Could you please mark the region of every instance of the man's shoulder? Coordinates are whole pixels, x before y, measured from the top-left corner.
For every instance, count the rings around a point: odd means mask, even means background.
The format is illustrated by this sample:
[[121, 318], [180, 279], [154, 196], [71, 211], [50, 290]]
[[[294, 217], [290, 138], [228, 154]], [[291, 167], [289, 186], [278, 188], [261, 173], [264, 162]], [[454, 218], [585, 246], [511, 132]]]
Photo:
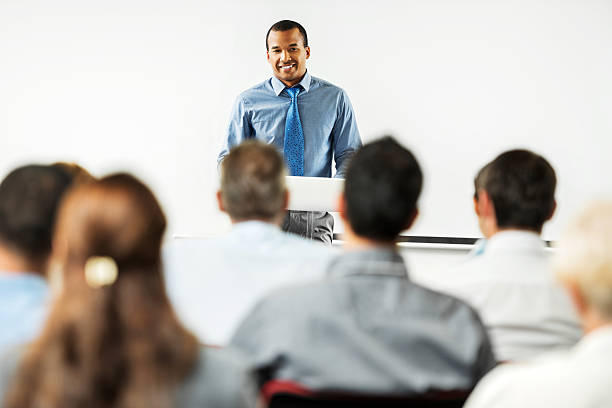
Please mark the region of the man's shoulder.
[[419, 294], [419, 302], [417, 306], [423, 309], [424, 314], [430, 314], [449, 317], [450, 316], [461, 316], [469, 319], [473, 319], [478, 315], [472, 306], [460, 297], [450, 292], [429, 287], [416, 283], [412, 283], [413, 291]]
[[344, 89], [326, 80], [317, 77], [311, 76], [311, 88], [317, 89], [344, 95], [345, 93]]
[[238, 95], [238, 99], [239, 99], [248, 103], [250, 101], [254, 98], [260, 97], [263, 95], [268, 95], [275, 96], [270, 82], [270, 78], [269, 78], [243, 91]]

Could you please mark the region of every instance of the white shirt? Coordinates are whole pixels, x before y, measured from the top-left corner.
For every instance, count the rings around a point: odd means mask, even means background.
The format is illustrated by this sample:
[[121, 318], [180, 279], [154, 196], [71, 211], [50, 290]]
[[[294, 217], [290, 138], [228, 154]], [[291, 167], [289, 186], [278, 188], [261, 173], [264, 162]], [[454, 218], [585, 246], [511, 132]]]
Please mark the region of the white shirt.
[[525, 359], [556, 348], [569, 348], [577, 342], [582, 334], [579, 321], [567, 294], [556, 281], [549, 268], [549, 256], [539, 235], [533, 232], [513, 230], [500, 232], [491, 237], [479, 251], [467, 261], [454, 270], [442, 281], [428, 283], [430, 286], [463, 299], [477, 309], [490, 335], [498, 361], [504, 361]]
[[465, 408], [517, 408], [545, 407], [566, 408], [601, 408], [612, 407], [612, 389], [610, 380], [612, 376], [612, 340], [612, 327], [608, 326], [597, 330], [585, 336], [573, 349], [563, 352], [557, 352], [543, 357], [532, 363], [505, 364], [494, 370], [480, 382], [466, 404]]
[[224, 345], [228, 342], [235, 328], [252, 306], [267, 293], [282, 286], [311, 281], [323, 277], [328, 262], [337, 252], [331, 248], [281, 231], [276, 225], [258, 221], [247, 221], [235, 224], [228, 235], [211, 239], [182, 239], [176, 240], [164, 248], [165, 277], [169, 297], [179, 317], [194, 334], [207, 344]]

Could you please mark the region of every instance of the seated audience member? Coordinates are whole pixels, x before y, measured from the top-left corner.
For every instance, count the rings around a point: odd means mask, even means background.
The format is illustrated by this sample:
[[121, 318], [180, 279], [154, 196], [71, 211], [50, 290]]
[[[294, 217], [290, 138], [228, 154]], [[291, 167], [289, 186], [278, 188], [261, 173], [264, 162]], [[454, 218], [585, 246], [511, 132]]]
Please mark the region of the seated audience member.
[[288, 201], [288, 193], [285, 183], [286, 170], [283, 159], [274, 147], [257, 141], [248, 141], [233, 148], [221, 165], [221, 185], [217, 196], [219, 208], [230, 216], [233, 228], [228, 235], [213, 239], [187, 240], [177, 240], [164, 249], [166, 276], [170, 297], [179, 315], [191, 330], [209, 344], [223, 345], [227, 343], [236, 326], [256, 301], [271, 290], [283, 285], [312, 280], [322, 277], [325, 265], [335, 252], [321, 243], [316, 243], [281, 231], [279, 226], [283, 219]]
[[297, 287], [281, 289], [262, 300], [241, 324], [231, 342], [232, 346], [250, 355], [262, 383], [272, 378], [293, 381], [315, 391], [330, 391], [410, 396], [432, 391], [469, 390], [495, 363], [487, 334], [477, 314], [466, 304], [452, 297], [424, 288], [412, 282], [395, 242], [400, 232], [411, 226], [417, 214], [417, 201], [422, 187], [422, 172], [414, 156], [389, 136], [366, 145], [353, 156], [346, 173], [345, 189], [338, 203], [345, 226], [345, 253], [331, 262], [325, 280]]
[[45, 277], [51, 246], [51, 237], [57, 205], [62, 195], [71, 183], [71, 178], [67, 173], [51, 166], [29, 165], [14, 170], [0, 183], [0, 350], [26, 342], [34, 338], [39, 332], [46, 316], [50, 299], [48, 285]]
[[63, 269], [62, 287], [41, 336], [20, 352], [7, 355], [0, 366], [0, 396], [6, 408], [47, 407], [243, 407], [249, 405], [248, 390], [252, 388], [240, 361], [227, 350], [204, 349], [176, 318], [165, 293], [161, 271], [160, 247], [166, 224], [164, 214], [150, 190], [130, 175], [118, 174], [78, 186], [68, 194], [59, 211], [53, 242], [53, 258]]
[[552, 167], [543, 157], [526, 150], [512, 150], [504, 153], [482, 168], [475, 179], [475, 209], [481, 230], [486, 240], [477, 253], [445, 279], [430, 286], [463, 299], [477, 309], [491, 337], [496, 356], [502, 361], [525, 359], [554, 348], [567, 348], [576, 343], [582, 334], [578, 319], [566, 294], [556, 282], [549, 269], [549, 256], [540, 235], [544, 223], [552, 217], [556, 206], [555, 199], [556, 176]]
[[513, 364], [504, 364], [483, 379], [465, 406], [471, 408], [515, 408], [546, 407], [567, 408], [612, 407], [612, 393], [610, 386], [612, 371], [608, 358], [612, 359], [612, 201], [593, 204], [576, 219], [562, 238], [553, 265], [556, 274], [567, 290], [579, 315], [586, 334], [571, 350], [559, 351], [540, 357], [531, 363]]

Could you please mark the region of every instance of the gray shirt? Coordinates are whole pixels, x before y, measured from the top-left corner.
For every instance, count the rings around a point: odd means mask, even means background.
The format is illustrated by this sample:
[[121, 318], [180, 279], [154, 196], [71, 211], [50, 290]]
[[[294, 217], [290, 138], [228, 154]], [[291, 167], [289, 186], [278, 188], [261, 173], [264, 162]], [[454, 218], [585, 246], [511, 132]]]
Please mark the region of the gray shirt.
[[[245, 367], [244, 360], [239, 354], [232, 350], [207, 348], [202, 347], [199, 354], [197, 363], [193, 371], [174, 392], [174, 408], [194, 408], [198, 407], [211, 408], [241, 408], [254, 407], [256, 400], [256, 389], [251, 377]], [[5, 354], [0, 361], [0, 403], [4, 400], [23, 352], [17, 349], [13, 352]]]
[[251, 356], [254, 367], [261, 373], [279, 379], [296, 381], [314, 390], [337, 391], [358, 391], [366, 393], [403, 394], [421, 393], [430, 390], [469, 390], [495, 363], [488, 336], [476, 312], [465, 303], [455, 298], [419, 286], [410, 281], [403, 259], [395, 250], [373, 250], [347, 253], [330, 264], [328, 278], [324, 281], [278, 291], [261, 301], [239, 327], [231, 342], [233, 346]]

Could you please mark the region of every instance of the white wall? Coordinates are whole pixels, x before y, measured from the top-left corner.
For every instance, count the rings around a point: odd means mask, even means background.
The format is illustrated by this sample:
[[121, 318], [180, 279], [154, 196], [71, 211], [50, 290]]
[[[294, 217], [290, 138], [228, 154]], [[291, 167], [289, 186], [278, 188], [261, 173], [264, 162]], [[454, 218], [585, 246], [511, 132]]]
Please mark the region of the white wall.
[[392, 132], [415, 151], [425, 167], [426, 181], [420, 220], [411, 232], [423, 235], [478, 236], [470, 203], [473, 173], [503, 149], [518, 146], [530, 147], [548, 157], [559, 174], [559, 217], [545, 230], [545, 236], [555, 238], [562, 223], [588, 198], [612, 192], [612, 184], [607, 179], [612, 172], [612, 114], [612, 3], [606, 0], [414, 1], [313, 0], [309, 1], [175, 1], [113, 0], [102, 2], [75, 0], [3, 0], [0, 4], [0, 167], [1, 176], [18, 164], [35, 161], [76, 160], [99, 175], [118, 168], [134, 171], [152, 185], [168, 212], [171, 234], [208, 235], [227, 228], [227, 219], [216, 210], [213, 197], [216, 183], [216, 156], [234, 98], [239, 92], [271, 75], [265, 60], [264, 37], [267, 28], [278, 19], [289, 18], [302, 22], [308, 30], [312, 49], [309, 71], [344, 87], [351, 97], [365, 142], [385, 132]]

